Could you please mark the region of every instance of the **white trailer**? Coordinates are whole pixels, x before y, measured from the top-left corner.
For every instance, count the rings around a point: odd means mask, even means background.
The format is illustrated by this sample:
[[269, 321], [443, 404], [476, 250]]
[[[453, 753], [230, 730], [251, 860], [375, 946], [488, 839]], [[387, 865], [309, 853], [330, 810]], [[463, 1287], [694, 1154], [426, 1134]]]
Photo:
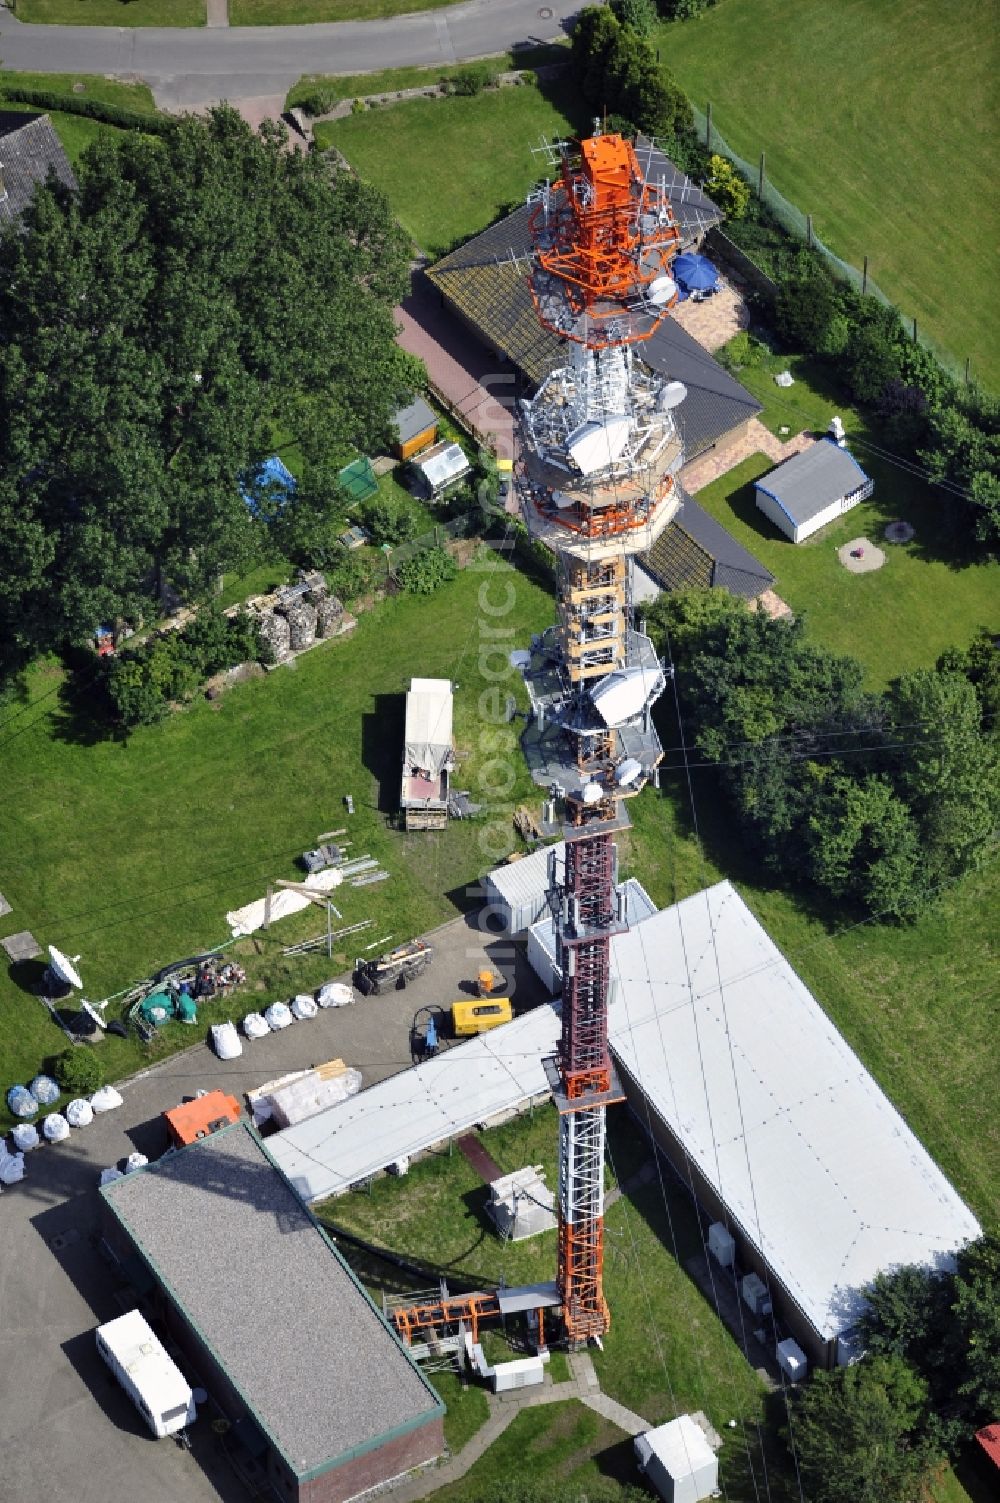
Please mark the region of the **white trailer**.
[[183, 1429], [195, 1419], [196, 1411], [192, 1390], [140, 1312], [133, 1310], [98, 1328], [96, 1334], [98, 1351], [156, 1436], [161, 1438]]

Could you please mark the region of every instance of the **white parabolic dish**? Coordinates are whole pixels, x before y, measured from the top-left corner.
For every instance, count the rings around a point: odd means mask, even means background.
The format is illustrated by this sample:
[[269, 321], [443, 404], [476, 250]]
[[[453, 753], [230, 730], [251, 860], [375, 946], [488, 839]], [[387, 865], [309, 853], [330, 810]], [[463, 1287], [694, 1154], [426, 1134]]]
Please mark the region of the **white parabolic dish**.
[[57, 978], [73, 988], [82, 989], [83, 983], [73, 963], [81, 958], [77, 955], [72, 961], [55, 947], [51, 945], [48, 947], [51, 969]]

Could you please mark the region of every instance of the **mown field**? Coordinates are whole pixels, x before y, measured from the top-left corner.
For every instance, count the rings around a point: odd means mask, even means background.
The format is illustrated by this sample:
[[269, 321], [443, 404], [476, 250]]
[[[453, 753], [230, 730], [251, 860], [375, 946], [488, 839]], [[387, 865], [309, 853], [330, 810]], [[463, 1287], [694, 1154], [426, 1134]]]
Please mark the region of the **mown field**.
[[733, 149], [754, 164], [765, 150], [769, 180], [803, 213], [813, 213], [816, 232], [836, 254], [860, 269], [865, 254], [877, 285], [960, 363], [971, 355], [973, 372], [991, 389], [1000, 388], [1000, 348], [995, 336], [1000, 305], [994, 268], [984, 246], [995, 246], [1000, 222], [995, 184], [1000, 168], [1000, 133], [997, 129], [995, 4], [992, 0], [826, 0], [723, 0], [697, 21], [659, 27], [656, 38], [662, 57], [699, 109], [711, 100], [714, 123]]
[[125, 27], [199, 27], [205, 25], [206, 15], [205, 0], [14, 0], [11, 7], [19, 20], [28, 23]]
[[385, 191], [398, 219], [422, 250], [436, 257], [489, 224], [503, 208], [515, 205], [551, 168], [533, 148], [582, 128], [577, 97], [568, 82], [558, 80], [539, 85], [529, 83], [472, 96], [412, 100], [317, 125], [315, 135], [321, 147], [336, 146], [361, 176]]

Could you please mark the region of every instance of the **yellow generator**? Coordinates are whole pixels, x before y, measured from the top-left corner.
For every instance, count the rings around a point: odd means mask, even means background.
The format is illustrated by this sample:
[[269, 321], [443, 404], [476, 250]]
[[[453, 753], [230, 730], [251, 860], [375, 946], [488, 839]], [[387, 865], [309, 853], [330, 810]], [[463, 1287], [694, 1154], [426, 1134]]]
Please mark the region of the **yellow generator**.
[[513, 1016], [510, 998], [496, 998], [491, 1000], [471, 999], [460, 999], [453, 1004], [451, 1010], [452, 1029], [455, 1037], [474, 1036], [511, 1021]]

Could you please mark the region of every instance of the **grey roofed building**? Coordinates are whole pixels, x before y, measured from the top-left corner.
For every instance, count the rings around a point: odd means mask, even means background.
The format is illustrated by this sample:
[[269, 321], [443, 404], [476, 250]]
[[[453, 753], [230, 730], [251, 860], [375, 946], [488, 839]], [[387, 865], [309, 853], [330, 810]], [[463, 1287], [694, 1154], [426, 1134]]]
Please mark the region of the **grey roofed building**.
[[662, 589], [671, 590], [692, 586], [726, 588], [731, 594], [747, 600], [754, 600], [774, 583], [774, 576], [718, 522], [685, 492], [679, 509], [652, 549], [638, 557], [637, 563]]
[[795, 454], [755, 482], [755, 487], [773, 498], [793, 524], [801, 525], [820, 515], [833, 504], [867, 487], [870, 495], [871, 480], [847, 449], [839, 447], [835, 441], [824, 439]]
[[[540, 324], [528, 285], [528, 266], [532, 248], [529, 227], [530, 205], [523, 205], [429, 267], [425, 275], [446, 303], [485, 344], [516, 366], [533, 386], [567, 360], [567, 343]], [[675, 413], [690, 461], [761, 410], [761, 404], [674, 320], [668, 317], [635, 352], [651, 368], [685, 384], [689, 395]], [[722, 220], [721, 212], [670, 160], [641, 138], [636, 148], [643, 168], [652, 180], [664, 180], [685, 246], [694, 243], [703, 231]]]
[[47, 115], [29, 115], [12, 111], [0, 111], [0, 223], [19, 220], [31, 201], [37, 185], [46, 181], [51, 171], [66, 186], [75, 188], [76, 182], [69, 160]]
[[426, 401], [418, 395], [412, 398], [410, 402], [396, 410], [392, 420], [398, 434], [400, 444], [404, 446], [428, 430], [436, 427], [437, 417]]
[[[108, 1208], [183, 1320], [221, 1371], [296, 1479], [305, 1480], [431, 1422], [439, 1421], [444, 1407], [319, 1225], [301, 1203], [254, 1133], [240, 1122], [107, 1185], [101, 1192]], [[425, 1461], [442, 1449], [431, 1444]]]

